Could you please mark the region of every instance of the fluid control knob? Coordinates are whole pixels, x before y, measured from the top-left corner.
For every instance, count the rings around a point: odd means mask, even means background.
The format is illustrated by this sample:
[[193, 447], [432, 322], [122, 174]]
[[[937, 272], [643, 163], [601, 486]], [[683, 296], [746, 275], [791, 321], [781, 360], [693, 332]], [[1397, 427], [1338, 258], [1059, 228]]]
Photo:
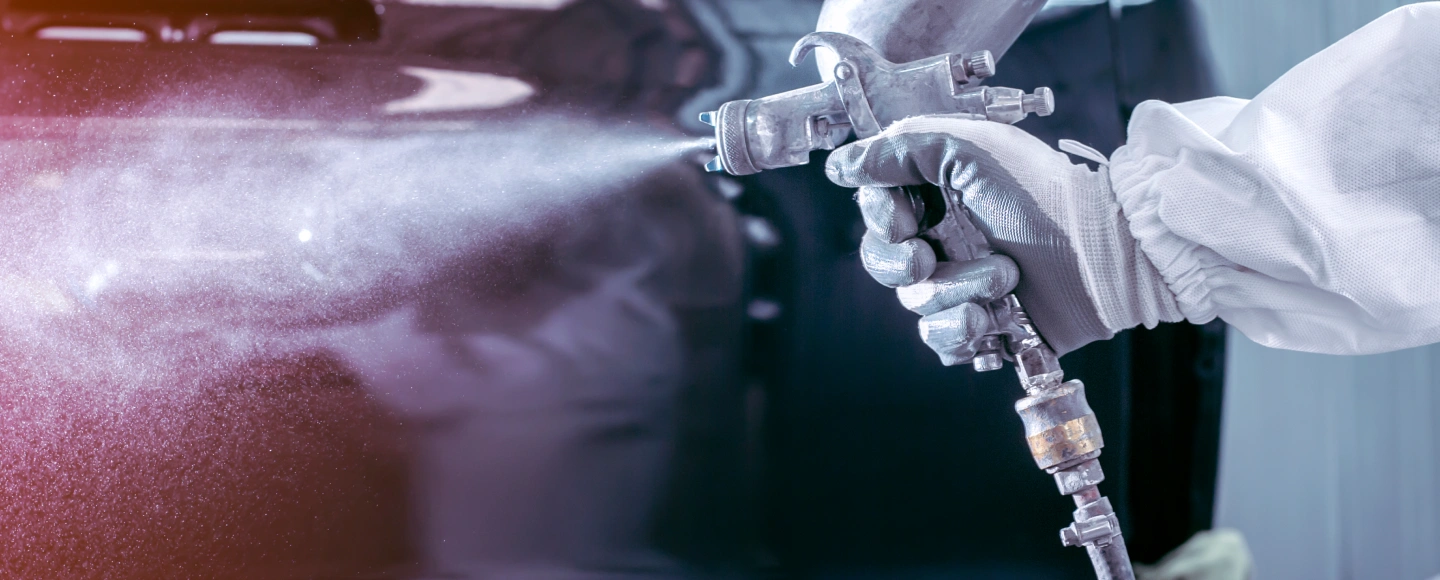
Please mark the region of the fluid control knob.
[[1047, 87], [1040, 87], [1034, 90], [1034, 94], [1022, 95], [1022, 108], [1025, 113], [1031, 113], [1043, 117], [1051, 115], [1055, 110], [1053, 91]]

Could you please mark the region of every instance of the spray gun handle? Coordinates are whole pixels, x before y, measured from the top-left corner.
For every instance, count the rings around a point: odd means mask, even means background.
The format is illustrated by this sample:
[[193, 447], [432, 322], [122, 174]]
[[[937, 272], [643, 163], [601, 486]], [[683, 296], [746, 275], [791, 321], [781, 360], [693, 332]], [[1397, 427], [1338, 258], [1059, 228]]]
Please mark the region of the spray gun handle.
[[[921, 231], [920, 238], [930, 243], [940, 261], [963, 262], [984, 257], [993, 253], [985, 236], [974, 224], [967, 209], [955, 191], [946, 191], [932, 184], [900, 188], [911, 199]], [[1048, 350], [1014, 296], [1008, 295], [986, 306], [996, 332], [981, 338], [976, 345], [976, 354], [970, 363], [978, 373], [1002, 369], [1004, 360], [1014, 358], [1015, 352], [1006, 353], [1007, 341], [1014, 352], [1028, 344], [1032, 348], [1042, 346]]]

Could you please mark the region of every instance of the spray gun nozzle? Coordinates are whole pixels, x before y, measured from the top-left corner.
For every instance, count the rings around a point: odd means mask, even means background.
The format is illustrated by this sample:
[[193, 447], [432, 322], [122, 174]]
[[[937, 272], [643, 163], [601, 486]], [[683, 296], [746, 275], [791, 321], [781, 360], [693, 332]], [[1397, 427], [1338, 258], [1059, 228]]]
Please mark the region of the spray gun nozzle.
[[699, 118], [700, 122], [710, 126], [715, 126], [716, 122], [715, 117], [717, 112], [713, 111], [707, 111], [699, 114]]
[[719, 156], [716, 156], [704, 165], [706, 172], [721, 172], [725, 170]]

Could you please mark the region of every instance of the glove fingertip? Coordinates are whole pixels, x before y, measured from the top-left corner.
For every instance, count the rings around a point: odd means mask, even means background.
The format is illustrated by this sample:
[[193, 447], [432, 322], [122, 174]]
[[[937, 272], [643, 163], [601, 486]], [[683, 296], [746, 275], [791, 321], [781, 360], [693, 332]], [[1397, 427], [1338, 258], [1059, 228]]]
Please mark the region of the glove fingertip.
[[[933, 182], [925, 177], [925, 173], [915, 167], [915, 158], [932, 159], [935, 154], [944, 152], [944, 135], [891, 134], [887, 133], [852, 143], [839, 148], [830, 154], [826, 163], [826, 174], [831, 181], [843, 187], [893, 187]], [[927, 167], [934, 163], [925, 162]]]
[[863, 157], [865, 153], [865, 142], [861, 141], [838, 148], [828, 156], [825, 167], [826, 176], [834, 183], [842, 187], [858, 188], [869, 185], [857, 175]]
[[955, 366], [961, 366], [970, 362], [974, 357], [974, 352], [964, 353], [940, 352], [936, 351], [943, 365], [948, 367]]
[[924, 241], [911, 239], [904, 243], [914, 246], [914, 254], [911, 263], [910, 281], [906, 284], [911, 284], [926, 280], [934, 274], [938, 264], [938, 260], [932, 248]]
[[993, 254], [980, 259], [964, 262], [947, 262], [938, 264], [931, 275], [921, 282], [899, 288], [897, 294], [901, 304], [910, 310], [923, 316], [958, 307], [967, 303], [983, 303], [997, 300], [1013, 291], [1019, 279], [1018, 267], [1008, 257]]
[[912, 239], [897, 243], [888, 243], [872, 232], [867, 232], [863, 238], [859, 252], [862, 265], [878, 283], [891, 287], [907, 286], [928, 278], [934, 272], [936, 265], [936, 257], [933, 249], [922, 240]]
[[988, 329], [984, 309], [976, 304], [965, 303], [953, 308], [922, 317], [919, 324], [922, 339], [938, 352], [950, 352], [959, 347], [969, 348], [974, 340], [980, 337]]
[[1004, 295], [1013, 292], [1020, 280], [1020, 273], [1018, 265], [1008, 256], [1001, 254], [993, 254], [985, 258], [995, 266], [992, 275], [992, 288], [995, 294], [991, 299], [998, 299]]

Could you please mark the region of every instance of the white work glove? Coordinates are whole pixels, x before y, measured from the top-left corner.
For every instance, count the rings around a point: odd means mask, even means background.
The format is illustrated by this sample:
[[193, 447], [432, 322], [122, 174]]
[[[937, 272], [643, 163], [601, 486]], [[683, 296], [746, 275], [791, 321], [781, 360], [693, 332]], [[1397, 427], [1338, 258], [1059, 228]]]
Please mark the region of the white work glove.
[[[993, 122], [947, 117], [917, 117], [898, 122], [882, 134], [835, 150], [827, 164], [827, 175], [840, 186], [861, 188], [857, 197], [867, 228], [860, 252], [864, 266], [878, 282], [896, 287], [904, 306], [924, 316], [920, 323], [922, 338], [949, 365], [964, 363], [975, 355], [975, 342], [993, 329], [981, 306], [1014, 291], [1044, 339], [1061, 355], [1134, 326], [1181, 319], [1173, 295], [1134, 240], [1109, 184], [1108, 170], [1090, 171], [1017, 127]], [[926, 242], [917, 238], [917, 218], [908, 197], [893, 187], [928, 183], [957, 192], [998, 255], [968, 262], [936, 264], [936, 254]], [[1099, 163], [1105, 159], [1080, 145]]]

